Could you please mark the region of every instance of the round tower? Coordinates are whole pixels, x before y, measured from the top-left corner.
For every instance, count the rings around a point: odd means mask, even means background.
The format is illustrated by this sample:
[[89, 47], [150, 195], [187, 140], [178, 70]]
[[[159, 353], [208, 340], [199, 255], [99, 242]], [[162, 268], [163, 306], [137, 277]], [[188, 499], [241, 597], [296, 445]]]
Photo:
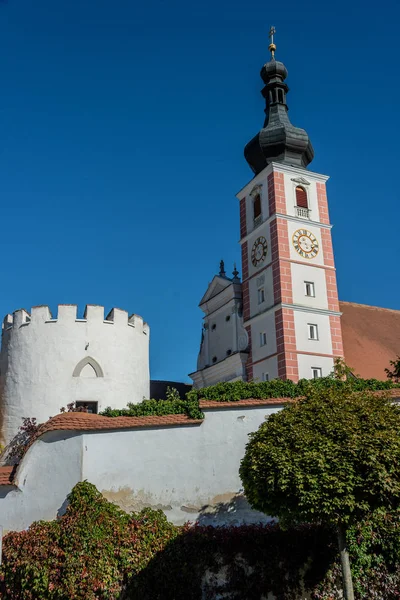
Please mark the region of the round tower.
[[100, 412], [108, 406], [115, 408], [125, 408], [129, 402], [137, 403], [149, 397], [149, 327], [140, 317], [115, 308], [104, 318], [104, 306], [87, 305], [83, 318], [77, 318], [77, 305], [59, 305], [57, 317], [53, 318], [48, 306], [33, 307], [30, 313], [22, 309], [6, 316], [3, 323], [2, 342], [0, 357], [0, 415], [1, 443], [8, 443], [17, 432], [23, 417], [35, 417], [39, 423], [60, 412], [60, 408], [72, 402], [88, 406], [92, 412]]

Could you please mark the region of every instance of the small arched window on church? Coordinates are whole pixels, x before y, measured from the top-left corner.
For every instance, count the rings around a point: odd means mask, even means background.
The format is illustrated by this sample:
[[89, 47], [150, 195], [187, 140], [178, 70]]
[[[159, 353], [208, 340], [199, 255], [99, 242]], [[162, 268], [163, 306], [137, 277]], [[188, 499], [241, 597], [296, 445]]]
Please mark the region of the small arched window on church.
[[261, 221], [261, 197], [260, 193], [257, 193], [254, 198], [253, 203], [253, 214], [254, 226], [257, 226]]
[[306, 190], [301, 186], [297, 186], [295, 190], [296, 200], [296, 208], [297, 216], [307, 218], [309, 218], [308, 198]]
[[283, 90], [282, 89], [278, 89], [278, 101], [283, 104], [284, 102], [283, 94]]

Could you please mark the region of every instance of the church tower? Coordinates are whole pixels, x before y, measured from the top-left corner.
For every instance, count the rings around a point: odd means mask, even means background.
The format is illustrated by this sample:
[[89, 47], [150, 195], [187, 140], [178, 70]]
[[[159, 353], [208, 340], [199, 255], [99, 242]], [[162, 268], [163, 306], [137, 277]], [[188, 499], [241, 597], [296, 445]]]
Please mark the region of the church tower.
[[306, 169], [314, 157], [314, 151], [306, 130], [292, 126], [288, 116], [287, 96], [289, 89], [286, 83], [287, 71], [283, 63], [275, 60], [274, 28], [271, 28], [271, 60], [260, 70], [264, 86], [262, 93], [266, 104], [264, 125], [245, 147], [245, 157], [254, 174], [253, 178], [237, 195], [240, 206], [240, 239], [242, 258], [242, 283], [235, 272], [232, 281], [222, 273], [214, 277], [200, 303], [204, 313], [202, 339], [196, 372], [191, 374], [195, 388], [235, 379], [262, 381], [278, 378], [296, 381], [327, 376], [332, 372], [335, 358], [343, 356], [343, 348], [339, 305], [326, 190], [327, 176]]
[[339, 306], [326, 189], [327, 176], [306, 170], [314, 155], [313, 147], [305, 130], [292, 126], [288, 116], [287, 95], [289, 90], [286, 83], [287, 71], [284, 64], [275, 60], [274, 28], [271, 28], [271, 60], [260, 70], [264, 85], [262, 93], [266, 103], [264, 126], [245, 147], [245, 157], [255, 176], [238, 194], [240, 205], [240, 240], [242, 256], [243, 323], [248, 336], [249, 357], [246, 365], [247, 379], [257, 381], [278, 378], [296, 380], [303, 378], [314, 378], [328, 375], [332, 370], [335, 358], [343, 356]]

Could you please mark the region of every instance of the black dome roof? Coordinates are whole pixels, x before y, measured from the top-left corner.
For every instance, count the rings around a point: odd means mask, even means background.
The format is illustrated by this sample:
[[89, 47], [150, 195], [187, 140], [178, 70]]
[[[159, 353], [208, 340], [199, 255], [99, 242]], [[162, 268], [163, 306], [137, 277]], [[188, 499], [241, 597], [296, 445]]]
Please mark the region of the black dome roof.
[[266, 101], [266, 117], [263, 127], [245, 147], [245, 158], [256, 175], [272, 162], [279, 162], [290, 165], [306, 168], [314, 156], [314, 151], [310, 140], [305, 130], [292, 125], [288, 116], [288, 108], [286, 102], [286, 95], [290, 89], [284, 82], [288, 73], [284, 64], [273, 59], [262, 67], [261, 76], [265, 84], [262, 93]]

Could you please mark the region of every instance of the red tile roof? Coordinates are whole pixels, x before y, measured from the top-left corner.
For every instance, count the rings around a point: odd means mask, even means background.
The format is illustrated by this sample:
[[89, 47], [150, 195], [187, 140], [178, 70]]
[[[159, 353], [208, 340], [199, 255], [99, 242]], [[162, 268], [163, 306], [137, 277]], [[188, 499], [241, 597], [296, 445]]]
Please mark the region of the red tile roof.
[[12, 479], [14, 468], [13, 466], [2, 466], [4, 467], [0, 467], [0, 485], [13, 485], [12, 483]]
[[238, 407], [239, 408], [247, 408], [254, 407], [271, 406], [278, 405], [280, 406], [289, 402], [294, 402], [294, 399], [290, 398], [280, 398], [258, 399], [254, 399], [246, 399], [235, 401], [227, 401], [205, 400], [200, 400], [199, 404], [201, 409], [205, 409], [224, 408], [230, 409]]
[[[240, 408], [259, 407], [268, 406], [282, 406], [283, 404], [292, 403], [302, 398], [300, 397], [294, 398], [280, 398], [258, 399], [248, 399], [233, 401], [200, 400], [200, 409], [232, 409], [237, 407]], [[400, 387], [392, 389], [374, 392], [377, 394], [384, 394], [388, 393], [394, 400], [400, 400]]]
[[341, 318], [345, 360], [346, 364], [352, 368], [354, 373], [363, 378], [374, 378], [382, 380], [387, 378], [384, 368], [390, 368], [390, 360], [395, 360], [400, 353], [400, 311], [346, 302], [340, 302]]
[[63, 430], [78, 431], [127, 429], [149, 427], [164, 427], [181, 425], [194, 425], [201, 424], [202, 420], [191, 419], [182, 414], [174, 414], [162, 416], [152, 416], [132, 417], [126, 416], [116, 417], [115, 418], [81, 412], [67, 412], [58, 415], [50, 419], [40, 427], [37, 437], [48, 431]]

